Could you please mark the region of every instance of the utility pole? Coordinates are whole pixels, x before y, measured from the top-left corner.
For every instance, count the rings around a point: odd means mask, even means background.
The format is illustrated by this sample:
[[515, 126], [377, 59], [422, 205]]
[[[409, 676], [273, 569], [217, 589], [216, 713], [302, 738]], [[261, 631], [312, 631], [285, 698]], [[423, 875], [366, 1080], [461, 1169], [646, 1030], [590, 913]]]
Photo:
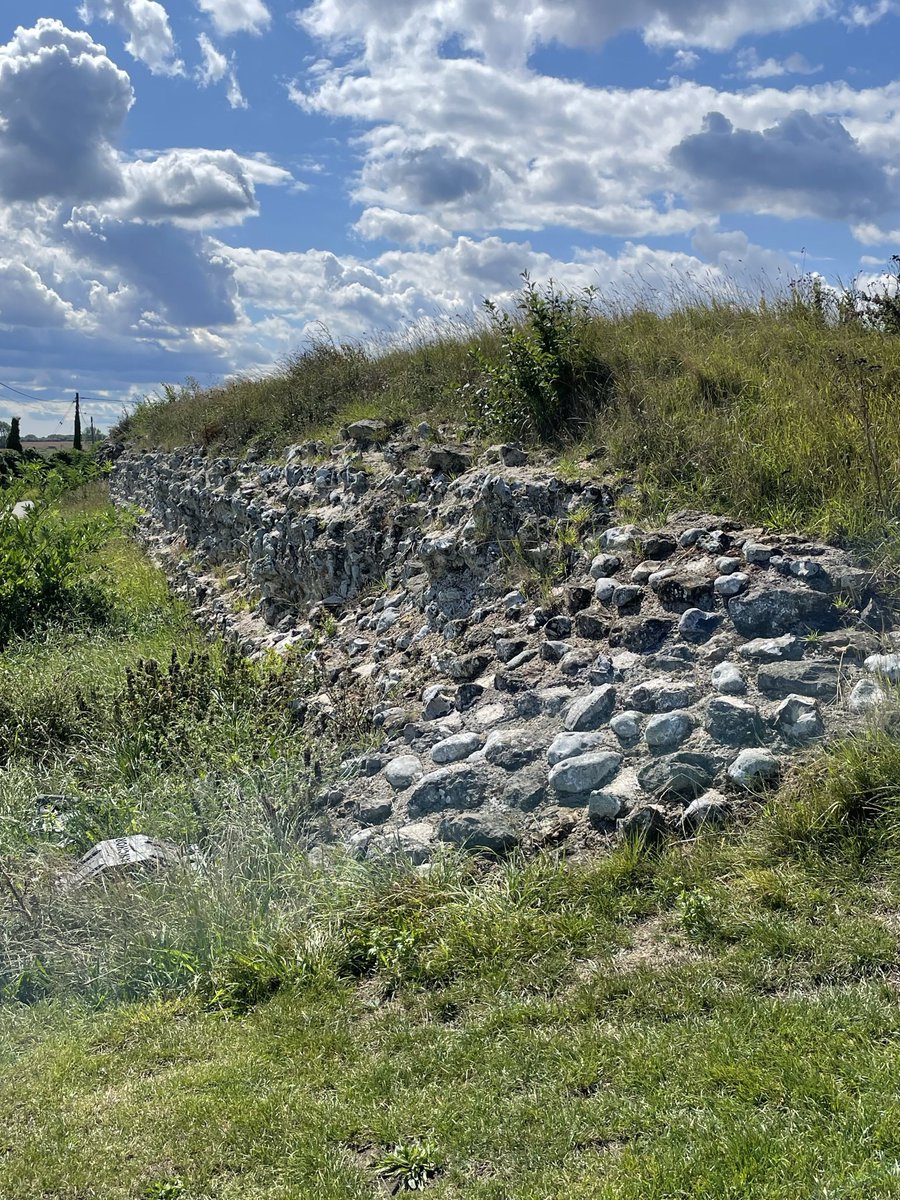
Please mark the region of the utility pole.
[[76, 451], [82, 451], [82, 441], [80, 407], [80, 397], [78, 392], [76, 392], [75, 399], [75, 413], [74, 426], [73, 449]]
[[90, 422], [90, 438], [91, 446], [93, 447], [95, 443], [95, 431], [93, 415], [91, 413]]

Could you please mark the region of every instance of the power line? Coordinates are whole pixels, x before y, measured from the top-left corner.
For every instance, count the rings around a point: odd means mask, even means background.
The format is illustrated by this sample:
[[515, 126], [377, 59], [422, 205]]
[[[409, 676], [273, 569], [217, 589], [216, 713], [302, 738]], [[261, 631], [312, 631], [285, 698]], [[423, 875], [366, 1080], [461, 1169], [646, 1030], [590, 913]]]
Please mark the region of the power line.
[[37, 403], [69, 403], [62, 400], [50, 400], [46, 398], [41, 398], [25, 392], [0, 380], [0, 386], [24, 398]]

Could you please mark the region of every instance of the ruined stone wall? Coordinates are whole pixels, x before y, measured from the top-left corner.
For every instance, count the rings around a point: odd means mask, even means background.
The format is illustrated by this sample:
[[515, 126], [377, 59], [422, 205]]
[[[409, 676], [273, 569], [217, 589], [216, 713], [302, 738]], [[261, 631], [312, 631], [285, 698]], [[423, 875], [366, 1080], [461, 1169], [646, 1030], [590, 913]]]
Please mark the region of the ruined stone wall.
[[208, 627], [241, 639], [248, 651], [311, 645], [329, 679], [355, 678], [373, 690], [380, 746], [346, 763], [343, 781], [324, 796], [334, 831], [362, 856], [400, 847], [422, 862], [443, 842], [497, 850], [559, 842], [588, 846], [623, 829], [693, 828], [702, 820], [726, 820], [782, 776], [792, 756], [859, 727], [880, 711], [900, 673], [891, 616], [875, 592], [871, 574], [844, 553], [800, 537], [772, 536], [712, 516], [682, 513], [658, 530], [620, 521], [611, 481], [566, 478], [513, 447], [495, 447], [482, 454], [403, 436], [384, 440], [386, 431], [363, 421], [340, 446], [293, 446], [282, 464], [207, 458], [191, 451], [123, 456], [112, 484], [117, 501], [139, 507], [143, 535]]

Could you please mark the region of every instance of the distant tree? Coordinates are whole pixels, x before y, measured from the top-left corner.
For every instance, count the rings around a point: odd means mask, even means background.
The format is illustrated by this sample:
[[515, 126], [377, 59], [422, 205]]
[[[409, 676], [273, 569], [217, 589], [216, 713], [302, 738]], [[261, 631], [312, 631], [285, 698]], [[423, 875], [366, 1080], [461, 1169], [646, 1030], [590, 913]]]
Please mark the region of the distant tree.
[[8, 421], [0, 420], [0, 448], [5, 448], [7, 437], [10, 431], [10, 425]]
[[6, 448], [21, 453], [23, 452], [23, 448], [20, 435], [20, 419], [14, 416], [11, 421], [11, 426], [6, 439]]

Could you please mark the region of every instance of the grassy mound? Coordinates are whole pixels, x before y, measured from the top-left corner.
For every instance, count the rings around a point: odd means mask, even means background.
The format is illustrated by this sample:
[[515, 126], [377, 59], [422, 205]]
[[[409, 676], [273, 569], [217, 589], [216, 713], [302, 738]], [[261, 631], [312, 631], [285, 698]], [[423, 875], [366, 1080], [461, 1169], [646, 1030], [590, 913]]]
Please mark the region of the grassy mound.
[[140, 445], [166, 448], [190, 443], [231, 452], [255, 445], [276, 453], [290, 442], [338, 433], [341, 423], [364, 416], [395, 422], [422, 418], [453, 423], [475, 439], [517, 438], [553, 444], [572, 469], [589, 450], [593, 470], [625, 471], [640, 483], [642, 507], [653, 511], [690, 504], [863, 546], [876, 554], [896, 544], [897, 493], [900, 482], [900, 418], [894, 398], [900, 385], [900, 343], [895, 310], [887, 297], [833, 296], [813, 281], [774, 301], [685, 300], [663, 313], [646, 306], [608, 306], [592, 295], [573, 296], [527, 283], [513, 316], [490, 307], [480, 328], [440, 330], [412, 345], [377, 350], [323, 340], [291, 358], [273, 375], [205, 389], [190, 383], [143, 402], [127, 420], [124, 432]]

